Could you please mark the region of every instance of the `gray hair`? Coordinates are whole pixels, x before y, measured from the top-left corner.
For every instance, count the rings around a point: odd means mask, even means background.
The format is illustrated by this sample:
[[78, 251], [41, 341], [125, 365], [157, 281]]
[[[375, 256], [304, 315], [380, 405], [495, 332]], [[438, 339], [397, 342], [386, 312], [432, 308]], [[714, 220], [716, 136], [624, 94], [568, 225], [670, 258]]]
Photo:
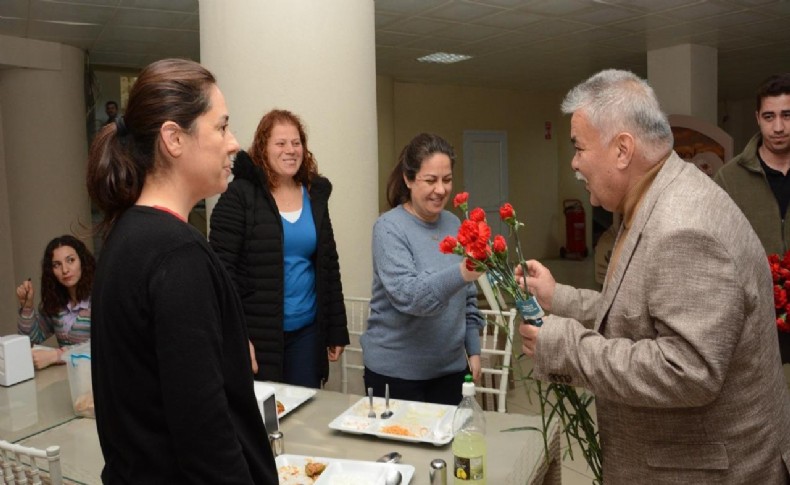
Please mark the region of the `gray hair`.
[[645, 157], [657, 159], [673, 148], [673, 137], [667, 117], [661, 109], [655, 93], [648, 83], [629, 71], [610, 69], [599, 72], [575, 87], [567, 94], [561, 105], [562, 113], [569, 114], [582, 110], [589, 121], [599, 132], [603, 141], [609, 141], [618, 133], [625, 131], [646, 143]]

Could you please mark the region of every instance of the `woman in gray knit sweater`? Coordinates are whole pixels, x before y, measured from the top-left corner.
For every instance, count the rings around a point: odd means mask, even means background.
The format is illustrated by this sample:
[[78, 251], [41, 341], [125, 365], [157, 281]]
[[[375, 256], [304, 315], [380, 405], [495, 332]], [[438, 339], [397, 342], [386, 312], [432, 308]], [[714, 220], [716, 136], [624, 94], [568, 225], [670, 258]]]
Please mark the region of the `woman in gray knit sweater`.
[[402, 151], [397, 165], [390, 175], [387, 187], [388, 201], [392, 209], [380, 216], [373, 228], [373, 280], [368, 327], [361, 340], [364, 358], [366, 387], [373, 387], [375, 395], [382, 396], [387, 383], [393, 398], [456, 405], [460, 402], [464, 375], [470, 372], [477, 381], [480, 374], [480, 348], [479, 331], [484, 323], [476, 307], [477, 291], [474, 282], [481, 274], [467, 269], [461, 256], [439, 252], [439, 243], [446, 235], [455, 235], [460, 225], [458, 217], [444, 209], [451, 195], [455, 156], [451, 144], [437, 135], [423, 133], [416, 136]]

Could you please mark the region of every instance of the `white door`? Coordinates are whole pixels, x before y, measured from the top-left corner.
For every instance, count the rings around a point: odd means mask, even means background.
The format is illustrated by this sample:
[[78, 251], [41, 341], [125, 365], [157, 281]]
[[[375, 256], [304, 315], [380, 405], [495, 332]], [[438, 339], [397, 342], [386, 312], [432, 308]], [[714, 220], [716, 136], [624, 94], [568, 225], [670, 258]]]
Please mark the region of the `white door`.
[[487, 220], [492, 229], [493, 234], [501, 234], [507, 237], [509, 228], [499, 220], [499, 208], [501, 204], [507, 201], [508, 193], [507, 133], [503, 131], [464, 131], [463, 138], [464, 184], [465, 189], [469, 194], [469, 208], [480, 207], [486, 211]]

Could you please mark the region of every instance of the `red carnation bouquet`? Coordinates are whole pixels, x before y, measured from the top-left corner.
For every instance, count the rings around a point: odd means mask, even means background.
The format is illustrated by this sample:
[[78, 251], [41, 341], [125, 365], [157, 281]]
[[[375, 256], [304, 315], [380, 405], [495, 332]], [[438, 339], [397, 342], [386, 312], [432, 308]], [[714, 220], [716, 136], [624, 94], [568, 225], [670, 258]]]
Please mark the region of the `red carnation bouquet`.
[[[466, 258], [466, 264], [468, 269], [487, 273], [495, 290], [503, 289], [513, 297], [516, 306], [523, 319], [537, 326], [542, 325], [543, 310], [533, 296], [519, 286], [514, 274], [514, 268], [508, 260], [508, 248], [506, 238], [501, 235], [496, 235], [492, 238], [492, 231], [486, 220], [485, 211], [479, 207], [468, 211], [468, 192], [463, 192], [456, 195], [453, 201], [454, 207], [462, 209], [465, 217], [459, 229], [456, 237], [448, 236], [438, 244], [440, 251], [446, 254], [457, 254]], [[524, 225], [517, 220], [514, 208], [510, 203], [504, 203], [499, 210], [500, 219], [508, 225], [516, 243], [515, 248], [518, 259], [525, 275], [526, 269], [518, 238], [518, 230]]]
[[790, 323], [786, 320], [790, 311], [790, 302], [788, 302], [788, 291], [790, 291], [790, 250], [781, 259], [778, 254], [772, 254], [768, 256], [774, 287], [774, 298], [776, 313], [776, 323], [779, 330], [790, 333]]
[[[502, 289], [512, 296], [518, 311], [523, 319], [536, 326], [542, 326], [544, 313], [534, 296], [520, 287], [514, 275], [515, 265], [522, 265], [523, 273], [527, 275], [525, 262], [520, 246], [518, 231], [524, 225], [517, 220], [512, 204], [506, 203], [499, 208], [499, 217], [508, 225], [514, 242], [517, 261], [514, 265], [509, 261], [507, 239], [501, 235], [493, 235], [486, 219], [485, 211], [479, 207], [468, 211], [468, 193], [463, 192], [456, 195], [453, 202], [454, 206], [461, 209], [465, 215], [456, 237], [448, 236], [439, 243], [440, 252], [447, 254], [457, 254], [465, 257], [467, 266], [470, 270], [485, 271], [495, 292]], [[596, 424], [589, 410], [593, 397], [583, 392], [579, 395], [575, 388], [569, 385], [556, 383], [545, 384], [528, 376], [524, 380], [534, 381], [536, 393], [539, 399], [542, 422], [542, 429], [532, 427], [508, 429], [504, 431], [535, 430], [542, 432], [546, 457], [549, 457], [549, 438], [547, 431], [550, 422], [555, 419], [559, 420], [568, 445], [568, 453], [572, 457], [571, 440], [576, 440], [595, 477], [593, 483], [602, 484], [601, 451]], [[513, 366], [516, 372], [520, 372], [521, 366]]]

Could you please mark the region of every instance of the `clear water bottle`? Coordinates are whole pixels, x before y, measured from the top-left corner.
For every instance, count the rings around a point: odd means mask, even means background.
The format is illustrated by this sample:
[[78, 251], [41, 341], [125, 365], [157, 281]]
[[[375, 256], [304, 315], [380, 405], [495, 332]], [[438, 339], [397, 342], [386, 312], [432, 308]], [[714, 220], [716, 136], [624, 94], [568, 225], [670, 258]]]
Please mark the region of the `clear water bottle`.
[[482, 410], [475, 399], [475, 388], [471, 376], [467, 374], [462, 389], [462, 400], [455, 413], [453, 423], [454, 437], [452, 445], [453, 457], [453, 466], [452, 470], [455, 485], [479, 484], [477, 485], [486, 485], [486, 466], [485, 417]]

